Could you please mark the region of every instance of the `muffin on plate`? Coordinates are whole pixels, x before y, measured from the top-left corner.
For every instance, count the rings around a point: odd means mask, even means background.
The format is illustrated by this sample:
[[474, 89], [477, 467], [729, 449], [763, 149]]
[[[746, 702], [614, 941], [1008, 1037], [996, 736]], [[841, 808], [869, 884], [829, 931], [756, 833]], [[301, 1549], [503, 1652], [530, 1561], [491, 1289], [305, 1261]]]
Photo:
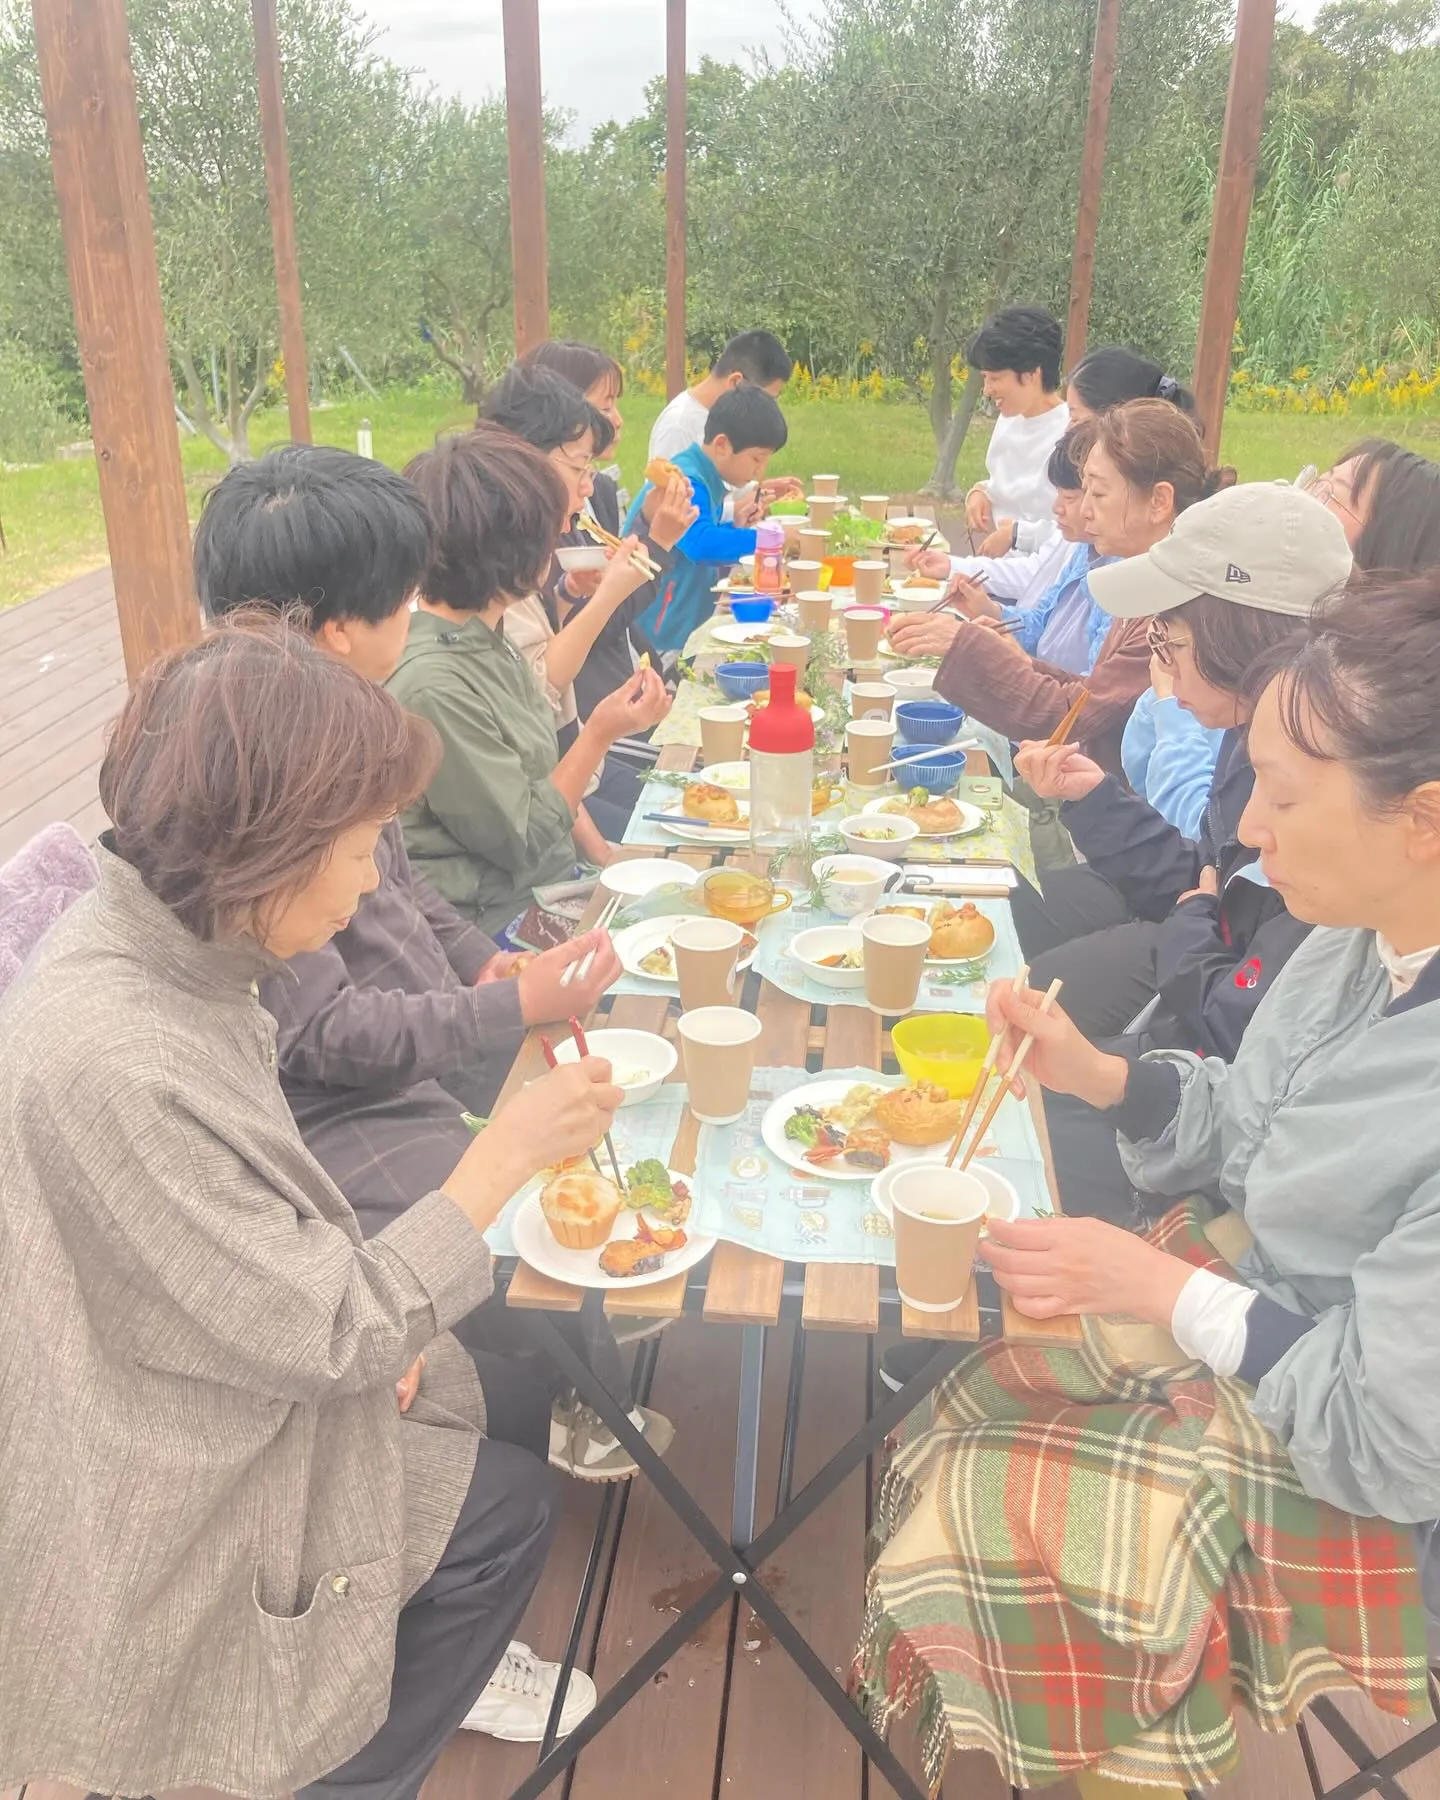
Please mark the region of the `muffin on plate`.
[[608, 1240], [621, 1204], [621, 1195], [614, 1183], [590, 1169], [560, 1175], [549, 1182], [540, 1192], [540, 1206], [550, 1231], [560, 1245], [568, 1249], [582, 1250], [599, 1248]]
[[683, 815], [715, 823], [732, 824], [740, 820], [740, 810], [735, 795], [728, 790], [711, 783], [696, 781], [686, 786], [682, 807]]

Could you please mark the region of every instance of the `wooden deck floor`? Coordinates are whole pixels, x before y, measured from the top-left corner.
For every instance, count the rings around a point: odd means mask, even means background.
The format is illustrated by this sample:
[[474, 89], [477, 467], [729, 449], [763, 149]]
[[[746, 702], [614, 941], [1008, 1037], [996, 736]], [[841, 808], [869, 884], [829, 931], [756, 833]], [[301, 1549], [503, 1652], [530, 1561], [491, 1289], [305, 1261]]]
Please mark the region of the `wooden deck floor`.
[[[579, 1761], [566, 1800], [892, 1800], [887, 1783], [864, 1776], [852, 1741], [747, 1613], [733, 1642], [722, 1610]], [[106, 729], [124, 700], [124, 673], [108, 569], [88, 575], [0, 615], [0, 860], [51, 820], [68, 819], [88, 839], [104, 827], [95, 784]], [[603, 1689], [709, 1581], [710, 1566], [657, 1495], [642, 1481], [619, 1504], [583, 1656]], [[739, 1332], [686, 1320], [664, 1335], [651, 1398], [679, 1427], [670, 1459], [717, 1524], [728, 1530], [739, 1356]], [[847, 1666], [861, 1610], [866, 1499], [863, 1471], [851, 1477], [783, 1548], [764, 1576], [808, 1638], [838, 1673]], [[853, 1430], [864, 1407], [865, 1341], [836, 1334], [814, 1334], [810, 1343], [796, 1465], [797, 1488]], [[557, 1658], [563, 1646], [603, 1495], [572, 1482], [556, 1548], [521, 1633], [543, 1654]], [[426, 1786], [425, 1800], [502, 1800], [533, 1766], [535, 1750], [461, 1733], [448, 1748]], [[1247, 1728], [1244, 1767], [1219, 1790], [1223, 1800], [1302, 1800], [1310, 1791], [1296, 1737], [1268, 1738]], [[773, 1503], [789, 1354], [787, 1328], [771, 1332], [760, 1490], [761, 1524]], [[948, 1800], [1004, 1800], [1008, 1792], [987, 1757], [958, 1758], [944, 1784]], [[1356, 1700], [1346, 1705], [1373, 1745], [1389, 1748], [1404, 1730]], [[1440, 1800], [1440, 1757], [1391, 1788], [1413, 1800]], [[1349, 1769], [1322, 1731], [1314, 1739], [1328, 1781], [1338, 1781]], [[1068, 1784], [1050, 1791], [1059, 1800], [1075, 1800]]]
[[[865, 1783], [856, 1746], [780, 1650], [745, 1612], [733, 1646], [723, 1610], [578, 1760], [570, 1800], [892, 1800], [892, 1789], [871, 1772]], [[610, 1562], [602, 1617], [587, 1633], [585, 1661], [603, 1691], [708, 1583], [712, 1567], [657, 1495], [641, 1481], [629, 1495]], [[669, 1459], [717, 1525], [728, 1531], [739, 1357], [739, 1332], [686, 1319], [671, 1327], [661, 1342], [651, 1399], [678, 1427]], [[764, 1581], [837, 1674], [847, 1668], [861, 1614], [866, 1493], [863, 1468], [836, 1492], [766, 1566]], [[864, 1411], [865, 1340], [836, 1333], [809, 1335], [795, 1476], [796, 1491], [855, 1429]], [[521, 1633], [541, 1654], [557, 1659], [563, 1647], [601, 1499], [598, 1493], [571, 1482], [562, 1532]], [[502, 1800], [534, 1765], [536, 1750], [461, 1732], [447, 1749], [423, 1790], [422, 1800]], [[1243, 1767], [1216, 1791], [1221, 1800], [1304, 1800], [1311, 1793], [1297, 1736], [1266, 1737], [1246, 1721]], [[788, 1326], [770, 1332], [759, 1501], [761, 1528], [773, 1509], [790, 1350]], [[1009, 1792], [988, 1756], [973, 1753], [952, 1761], [942, 1800], [1008, 1800]], [[1343, 1706], [1376, 1749], [1402, 1742], [1405, 1729], [1348, 1696]], [[1402, 1777], [1397, 1787], [1407, 1800], [1440, 1800], [1439, 1756]], [[1313, 1736], [1327, 1784], [1354, 1772], [1318, 1729]], [[896, 1750], [914, 1767], [904, 1726], [896, 1730]], [[1044, 1791], [1058, 1800], [1077, 1800], [1072, 1783]]]
[[69, 820], [88, 841], [104, 827], [96, 784], [106, 731], [124, 702], [125, 676], [109, 568], [80, 577], [45, 595], [0, 613], [0, 860], [4, 860], [45, 824]]

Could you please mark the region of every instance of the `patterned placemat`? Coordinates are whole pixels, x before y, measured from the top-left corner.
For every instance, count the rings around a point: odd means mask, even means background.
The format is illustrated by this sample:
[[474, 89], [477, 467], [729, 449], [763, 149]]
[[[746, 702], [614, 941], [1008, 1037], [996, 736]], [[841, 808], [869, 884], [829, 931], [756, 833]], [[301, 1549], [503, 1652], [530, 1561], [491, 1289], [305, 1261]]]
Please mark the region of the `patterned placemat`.
[[[925, 970], [913, 1011], [983, 1014], [988, 981], [1017, 975], [1022, 961], [1008, 900], [976, 898], [971, 902], [990, 919], [996, 930], [996, 944], [985, 964], [962, 971]], [[771, 919], [759, 937], [754, 966], [758, 972], [787, 994], [811, 1004], [825, 1006], [865, 1006], [863, 989], [836, 989], [820, 983], [789, 951], [794, 938], [809, 928], [849, 923], [828, 910], [797, 906]]]
[[[652, 1099], [620, 1109], [610, 1132], [623, 1171], [640, 1160], [653, 1157], [668, 1165], [670, 1153], [685, 1110], [687, 1091], [682, 1082], [666, 1084]], [[511, 1199], [484, 1235], [492, 1254], [500, 1256], [516, 1255], [510, 1223], [520, 1202], [517, 1195]], [[608, 1174], [607, 1157], [602, 1146], [599, 1155], [602, 1169]]]
[[[757, 1068], [746, 1113], [735, 1125], [701, 1126], [696, 1173], [695, 1229], [787, 1261], [895, 1264], [891, 1224], [874, 1204], [869, 1181], [828, 1181], [819, 1173], [803, 1173], [781, 1162], [762, 1144], [761, 1120], [775, 1098], [818, 1079], [874, 1082], [876, 1071], [862, 1068], [830, 1069], [817, 1076], [791, 1068]], [[1042, 1153], [1027, 1105], [1008, 1102], [1001, 1109], [990, 1136], [999, 1153], [985, 1162], [1015, 1185], [1025, 1215], [1051, 1210]]]

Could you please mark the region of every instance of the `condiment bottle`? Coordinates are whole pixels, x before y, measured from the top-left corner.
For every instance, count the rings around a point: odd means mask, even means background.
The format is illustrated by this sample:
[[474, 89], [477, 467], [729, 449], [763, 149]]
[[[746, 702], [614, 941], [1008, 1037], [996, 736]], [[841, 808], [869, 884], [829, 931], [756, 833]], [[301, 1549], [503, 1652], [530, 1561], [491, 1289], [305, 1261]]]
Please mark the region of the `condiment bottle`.
[[784, 527], [776, 522], [764, 519], [756, 527], [755, 575], [753, 584], [758, 592], [779, 594], [782, 586], [783, 568]]
[[769, 853], [798, 850], [810, 837], [815, 733], [811, 713], [796, 701], [797, 670], [790, 664], [770, 664], [768, 704], [753, 712], [749, 730], [750, 790], [750, 833], [752, 849]]

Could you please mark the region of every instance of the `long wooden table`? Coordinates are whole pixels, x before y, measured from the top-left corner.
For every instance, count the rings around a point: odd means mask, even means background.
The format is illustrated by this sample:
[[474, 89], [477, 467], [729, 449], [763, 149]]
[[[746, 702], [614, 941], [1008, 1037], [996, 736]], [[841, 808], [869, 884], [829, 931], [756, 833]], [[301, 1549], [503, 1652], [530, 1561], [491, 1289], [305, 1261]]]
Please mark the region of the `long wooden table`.
[[[801, 1266], [722, 1240], [704, 1265], [643, 1289], [597, 1293], [554, 1281], [519, 1261], [508, 1279], [508, 1305], [535, 1313], [537, 1334], [566, 1376], [620, 1440], [718, 1569], [713, 1582], [605, 1694], [593, 1714], [556, 1748], [554, 1735], [558, 1698], [536, 1768], [510, 1800], [536, 1800], [720, 1605], [743, 1596], [902, 1800], [927, 1799], [756, 1575], [785, 1540], [929, 1393], [981, 1334], [981, 1305], [975, 1283], [960, 1306], [945, 1314], [916, 1313], [898, 1301], [892, 1272], [869, 1264], [812, 1263]], [[689, 1309], [716, 1327], [740, 1327], [741, 1360], [731, 1524], [728, 1540], [628, 1421], [624, 1401], [608, 1394], [552, 1322], [553, 1315], [599, 1304], [612, 1320], [676, 1318]], [[934, 1354], [796, 1494], [792, 1494], [793, 1463], [783, 1447], [776, 1513], [761, 1531], [756, 1528], [757, 1445], [767, 1337], [798, 1306], [798, 1322], [784, 1440], [793, 1448], [806, 1332], [829, 1329], [876, 1336], [884, 1319], [897, 1322], [902, 1335], [934, 1345]], [[741, 996], [762, 1022], [757, 1064], [801, 1068], [894, 1067], [888, 1032], [877, 1015], [857, 1006], [812, 1007], [751, 972]], [[672, 997], [620, 995], [603, 999], [586, 1022], [651, 1031], [674, 1041], [679, 1002]], [[1079, 1320], [1030, 1321], [1000, 1296], [1000, 1328], [1011, 1341], [1050, 1345], [1078, 1343]], [[723, 861], [753, 864], [746, 852], [635, 847], [624, 856], [671, 855], [700, 869]], [[680, 1173], [695, 1172], [699, 1125], [686, 1107], [668, 1161]], [[545, 1070], [538, 1032], [530, 1033], [499, 1100]], [[1061, 1210], [1043, 1111], [1036, 1093], [1031, 1102], [1053, 1208]], [[671, 745], [659, 755], [659, 768], [682, 773], [695, 767], [697, 748]], [[561, 1692], [571, 1667], [569, 1653], [562, 1667]], [[586, 922], [600, 909], [598, 894]]]

